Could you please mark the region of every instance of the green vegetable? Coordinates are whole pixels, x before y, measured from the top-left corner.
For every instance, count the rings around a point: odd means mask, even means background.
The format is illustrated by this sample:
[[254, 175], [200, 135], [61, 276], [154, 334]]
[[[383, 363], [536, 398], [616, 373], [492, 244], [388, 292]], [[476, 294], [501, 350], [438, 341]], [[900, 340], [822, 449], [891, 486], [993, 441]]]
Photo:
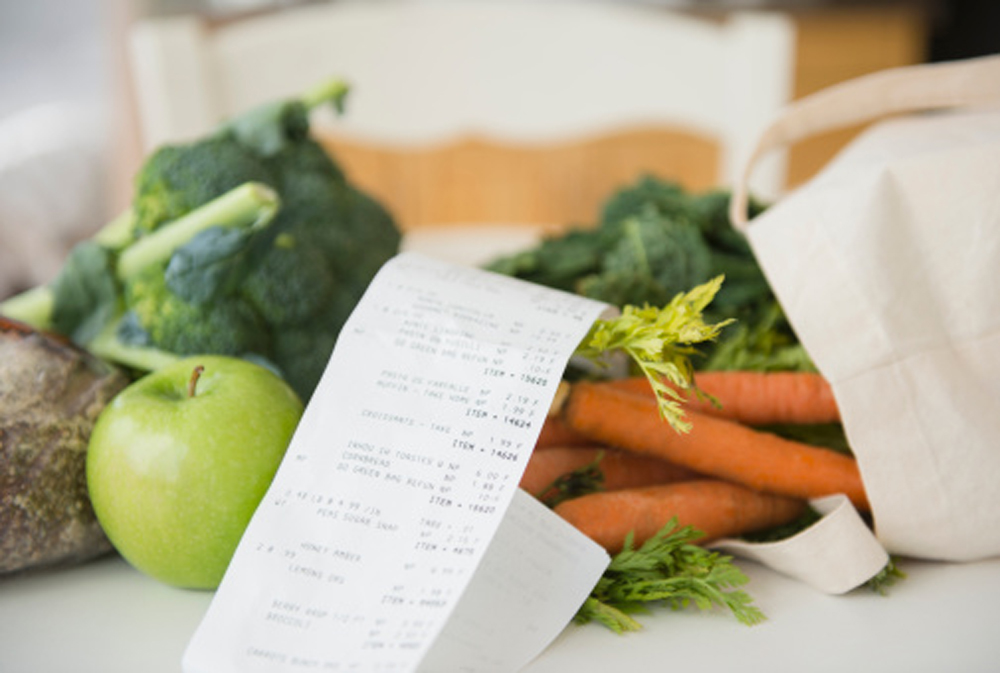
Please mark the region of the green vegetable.
[[605, 491], [604, 484], [605, 476], [600, 464], [605, 454], [601, 450], [593, 461], [566, 474], [559, 476], [538, 495], [538, 500], [547, 507], [554, 508], [559, 504], [567, 500], [592, 493]]
[[[577, 623], [596, 621], [619, 633], [641, 629], [641, 625], [631, 615], [648, 609], [649, 604], [664, 604], [676, 609], [692, 604], [702, 609], [718, 606], [727, 607], [742, 623], [753, 624], [765, 619], [763, 613], [753, 605], [749, 595], [737, 588], [747, 582], [746, 576], [733, 564], [731, 558], [693, 544], [703, 534], [689, 526], [678, 530], [676, 518], [638, 549], [634, 548], [632, 535], [628, 537], [622, 550], [615, 556], [575, 617]], [[686, 292], [677, 293], [663, 308], [626, 306], [618, 317], [596, 321], [575, 354], [601, 365], [612, 352], [624, 352], [645, 375], [657, 396], [661, 416], [678, 431], [687, 431], [691, 424], [685, 420], [679, 394], [664, 379], [680, 389], [693, 389], [693, 367], [689, 357], [696, 353], [694, 345], [714, 340], [726, 323], [708, 324], [703, 313], [722, 287], [722, 277], [717, 277]], [[554, 482], [544, 495], [546, 504], [552, 506], [569, 497], [602, 489], [603, 480], [599, 459]]]
[[711, 353], [701, 368], [707, 370], [742, 370], [763, 372], [774, 371], [817, 371], [815, 366], [789, 324], [777, 300], [770, 300], [762, 304], [752, 322], [744, 322], [736, 325]]
[[689, 526], [678, 529], [676, 518], [636, 550], [629, 536], [624, 547], [614, 558], [574, 618], [577, 623], [596, 621], [619, 633], [642, 629], [641, 624], [630, 615], [647, 611], [650, 603], [660, 603], [677, 610], [692, 605], [704, 610], [717, 606], [727, 608], [741, 622], [750, 626], [766, 619], [763, 612], [752, 604], [752, 598], [740, 588], [749, 581], [746, 575], [732, 563], [732, 558], [693, 544], [702, 534]]
[[[342, 81], [327, 82], [297, 99], [266, 104], [228, 121], [207, 136], [189, 143], [163, 146], [149, 156], [136, 177], [136, 191], [130, 211], [74, 250], [55, 283], [0, 304], [0, 311], [34, 325], [50, 327], [105, 357], [144, 372], [180, 356], [210, 353], [244, 356], [277, 370], [305, 401], [311, 396], [344, 322], [380, 266], [399, 250], [400, 234], [386, 208], [351, 184], [329, 154], [309, 136], [309, 110], [326, 101], [342, 109], [347, 88]], [[235, 199], [248, 183], [274, 196], [266, 217], [257, 217], [258, 226], [248, 226], [234, 203], [220, 210], [215, 199], [226, 194]]]
[[180, 255], [198, 237], [220, 231], [233, 231], [249, 239], [266, 229], [280, 206], [278, 196], [270, 187], [256, 183], [247, 183], [221, 195], [173, 222], [165, 223], [155, 232], [119, 249], [101, 244], [101, 234], [75, 246], [56, 278], [50, 284], [39, 287], [0, 304], [0, 313], [44, 329], [65, 335], [102, 358], [142, 370], [157, 368], [176, 359], [176, 354], [146, 340], [122, 338], [119, 333], [128, 303], [126, 288], [151, 274], [162, 278], [166, 261]]
[[706, 323], [703, 312], [720, 290], [723, 278], [718, 277], [685, 293], [678, 293], [664, 308], [625, 306], [619, 316], [606, 320], [597, 320], [577, 349], [576, 354], [598, 362], [610, 352], [617, 351], [626, 353], [647, 379], [657, 398], [661, 417], [678, 430], [684, 432], [690, 429], [690, 423], [684, 419], [682, 404], [684, 397], [679, 391], [693, 388], [693, 367], [690, 357], [698, 352], [693, 345], [715, 340], [728, 321], [715, 324]]
[[[486, 266], [493, 271], [602, 300], [618, 306], [661, 305], [678, 293], [722, 275], [726, 280], [713, 301], [708, 318], [713, 321], [735, 320], [738, 324], [724, 330], [714, 344], [703, 350], [707, 361], [698, 368], [737, 368], [732, 356], [743, 352], [749, 339], [762, 340], [769, 331], [777, 330], [778, 341], [767, 355], [769, 368], [795, 369], [813, 367], [786, 322], [775, 319], [776, 300], [744, 236], [730, 225], [728, 218], [729, 192], [717, 189], [698, 194], [688, 192], [675, 183], [646, 176], [612, 194], [604, 204], [597, 223], [589, 227], [573, 227], [562, 234], [546, 238], [535, 247], [490, 261]], [[760, 203], [751, 203], [754, 216], [764, 209]]]
[[872, 591], [881, 595], [887, 595], [889, 588], [907, 577], [906, 573], [898, 566], [898, 558], [890, 556], [889, 560], [885, 566], [874, 576], [865, 583], [865, 586]]

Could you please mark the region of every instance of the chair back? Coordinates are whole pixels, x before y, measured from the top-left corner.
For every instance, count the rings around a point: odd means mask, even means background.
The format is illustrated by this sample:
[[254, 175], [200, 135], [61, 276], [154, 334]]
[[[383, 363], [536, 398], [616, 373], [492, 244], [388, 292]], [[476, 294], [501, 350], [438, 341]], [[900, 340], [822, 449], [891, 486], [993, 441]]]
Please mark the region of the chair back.
[[[344, 117], [320, 116], [314, 128], [355, 180], [388, 203], [405, 229], [433, 223], [499, 221], [564, 223], [593, 221], [603, 197], [647, 171], [698, 189], [732, 184], [758, 133], [790, 97], [794, 57], [794, 28], [789, 17], [771, 12], [733, 12], [707, 18], [656, 7], [603, 2], [468, 2], [384, 0], [306, 5], [215, 25], [193, 16], [162, 17], [137, 23], [132, 33], [132, 59], [140, 121], [147, 148], [200, 135], [225, 117], [274, 98], [292, 96], [333, 75], [352, 83]], [[754, 187], [761, 192], [780, 192], [785, 170], [780, 157], [756, 171]]]

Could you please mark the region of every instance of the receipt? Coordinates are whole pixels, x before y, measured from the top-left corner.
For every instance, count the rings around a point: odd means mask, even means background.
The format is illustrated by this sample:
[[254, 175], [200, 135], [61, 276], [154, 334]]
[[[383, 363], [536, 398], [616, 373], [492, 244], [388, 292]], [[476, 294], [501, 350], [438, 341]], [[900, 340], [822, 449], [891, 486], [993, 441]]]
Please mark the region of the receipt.
[[597, 302], [473, 268], [456, 266], [414, 253], [404, 253], [384, 265], [349, 319], [270, 488], [251, 521], [216, 595], [183, 656], [184, 673], [335, 671], [512, 671], [529, 662], [566, 625], [609, 563], [606, 552], [517, 489], [518, 484], [569, 357], [606, 306]]

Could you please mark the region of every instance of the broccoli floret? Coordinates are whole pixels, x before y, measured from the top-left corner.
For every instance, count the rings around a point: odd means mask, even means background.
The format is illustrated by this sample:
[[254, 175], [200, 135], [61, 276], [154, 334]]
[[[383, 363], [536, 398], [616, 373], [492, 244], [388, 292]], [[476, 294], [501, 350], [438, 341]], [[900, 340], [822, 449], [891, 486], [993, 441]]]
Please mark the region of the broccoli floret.
[[244, 280], [242, 294], [269, 325], [280, 327], [298, 325], [314, 319], [335, 297], [338, 283], [323, 251], [291, 233], [281, 233], [250, 271]]
[[310, 237], [328, 253], [339, 276], [350, 285], [358, 297], [387, 257], [398, 249], [401, 237], [389, 212], [377, 201], [367, 194], [349, 185], [339, 193], [340, 208], [337, 216], [341, 221], [340, 226], [333, 226], [329, 219], [325, 221], [313, 220], [309, 230]]
[[231, 135], [223, 135], [188, 144], [164, 146], [156, 150], [144, 163], [136, 179], [136, 194], [133, 205], [136, 220], [134, 225], [135, 235], [141, 236], [152, 232], [165, 222], [172, 221], [241, 184], [252, 182], [274, 185], [276, 179], [264, 160], [235, 140]]
[[[303, 325], [284, 329], [274, 335], [271, 354], [271, 359], [283, 377], [294, 390], [313, 391], [318, 383], [326, 367], [336, 342], [338, 331], [329, 329], [318, 329], [314, 326]], [[346, 319], [351, 307], [339, 313], [333, 307], [327, 315], [318, 318], [318, 322], [341, 325]]]
[[211, 302], [199, 305], [181, 299], [167, 287], [163, 269], [152, 265], [127, 283], [125, 287], [125, 300], [128, 310], [125, 324], [133, 331], [137, 326], [146, 332], [146, 337], [132, 333], [123, 339], [136, 345], [147, 343], [178, 355], [209, 353], [239, 356], [247, 354], [265, 354], [269, 352], [269, 335], [264, 321], [248, 303], [236, 297], [226, 297], [225, 301]]
[[310, 188], [300, 184], [300, 180], [317, 180], [342, 184], [346, 183], [345, 175], [332, 156], [316, 141], [308, 137], [296, 141], [287, 143], [267, 157], [267, 164], [277, 180], [276, 188], [292, 197], [289, 202], [302, 208], [309, 204], [308, 200], [294, 197], [309, 196]]

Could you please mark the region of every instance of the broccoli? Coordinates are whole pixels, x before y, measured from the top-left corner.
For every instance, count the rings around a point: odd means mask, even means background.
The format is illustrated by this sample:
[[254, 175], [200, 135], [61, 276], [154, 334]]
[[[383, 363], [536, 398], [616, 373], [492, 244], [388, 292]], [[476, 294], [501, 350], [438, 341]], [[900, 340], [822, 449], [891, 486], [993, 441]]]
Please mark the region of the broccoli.
[[247, 354], [265, 355], [269, 349], [269, 335], [264, 321], [249, 303], [237, 297], [227, 297], [225, 301], [217, 301], [198, 303], [186, 301], [170, 290], [162, 269], [153, 265], [125, 283], [126, 326], [130, 330], [136, 330], [129, 335], [122, 334], [123, 340], [137, 345], [154, 346], [178, 355], [209, 353], [239, 356]]
[[[231, 190], [130, 244], [113, 246], [102, 242], [102, 233], [75, 246], [57, 276], [52, 282], [0, 303], [0, 313], [34, 326], [61, 334], [106, 359], [140, 370], [153, 369], [176, 358], [169, 351], [157, 348], [145, 338], [119, 339], [117, 332], [123, 320], [129, 298], [126, 288], [151, 274], [162, 276], [173, 259], [181, 258], [200, 240], [225, 231], [249, 242], [271, 223], [279, 207], [279, 197], [270, 187], [256, 183], [248, 183]], [[117, 231], [111, 238], [120, 243], [121, 235]], [[108, 226], [120, 227], [122, 222], [117, 221]]]
[[[222, 124], [207, 136], [189, 143], [163, 146], [147, 157], [136, 178], [136, 192], [129, 212], [74, 249], [57, 281], [0, 304], [0, 313], [65, 334], [104, 358], [127, 365], [142, 374], [180, 356], [202, 353], [238, 355], [268, 365], [284, 376], [304, 400], [310, 399], [342, 326], [379, 267], [399, 250], [400, 234], [390, 213], [377, 201], [352, 185], [327, 151], [309, 136], [309, 113], [318, 103], [331, 102], [340, 110], [348, 88], [340, 81], [328, 82], [297, 99], [267, 104]], [[237, 197], [247, 191], [271, 196], [253, 219]]]
[[267, 166], [253, 152], [242, 146], [230, 137], [218, 137], [205, 140], [186, 147], [164, 146], [156, 150], [144, 164], [136, 178], [137, 192], [133, 205], [135, 216], [135, 234], [144, 235], [157, 229], [162, 223], [176, 219], [216, 196], [247, 182], [273, 184], [274, 178]]

